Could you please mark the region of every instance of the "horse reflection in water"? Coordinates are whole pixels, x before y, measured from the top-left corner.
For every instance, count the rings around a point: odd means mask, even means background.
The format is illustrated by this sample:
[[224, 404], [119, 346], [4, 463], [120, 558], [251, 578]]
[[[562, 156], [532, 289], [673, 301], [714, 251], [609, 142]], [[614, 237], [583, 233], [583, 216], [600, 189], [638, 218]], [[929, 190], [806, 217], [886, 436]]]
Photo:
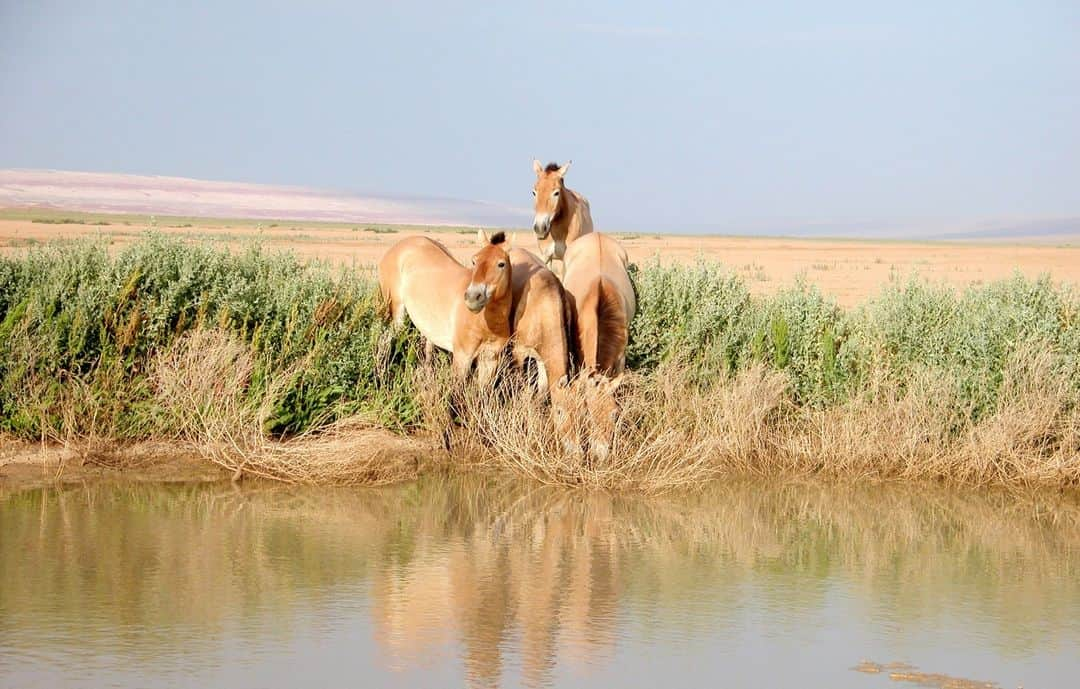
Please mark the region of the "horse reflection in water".
[[577, 494], [541, 489], [519, 499], [489, 525], [437, 540], [439, 544], [429, 550], [417, 543], [416, 557], [410, 563], [396, 563], [380, 572], [374, 589], [377, 638], [395, 658], [394, 664], [402, 668], [422, 662], [436, 648], [460, 638], [464, 643], [463, 658], [468, 679], [476, 686], [496, 685], [503, 671], [503, 657], [508, 639], [519, 639], [522, 680], [528, 687], [542, 684], [549, 678], [557, 660], [589, 664], [609, 655], [614, 649], [617, 596], [620, 586], [617, 545], [611, 529], [612, 503], [610, 496]]
[[[508, 477], [431, 475], [414, 483], [363, 490], [271, 486], [89, 485], [0, 494], [0, 612], [7, 664], [0, 663], [0, 684], [24, 687], [2, 672], [63, 672], [70, 685], [144, 686], [147, 673], [178, 672], [177, 683], [203, 668], [205, 685], [220, 669], [219, 647], [245, 647], [269, 657], [285, 655], [304, 672], [318, 671], [326, 660], [310, 647], [354, 648], [357, 634], [373, 633], [381, 661], [372, 669], [366, 647], [355, 656], [333, 655], [333, 672], [353, 677], [362, 672], [441, 670], [462, 663], [470, 686], [548, 684], [587, 664], [589, 672], [611, 673], [614, 654], [680, 654], [704, 638], [737, 650], [740, 638], [776, 636], [778, 649], [831, 614], [844, 638], [856, 643], [868, 629], [836, 605], [836, 593], [889, 622], [903, 640], [954, 626], [977, 629], [978, 638], [1023, 660], [1060, 647], [1051, 661], [1075, 668], [1071, 646], [1080, 640], [1080, 504], [1073, 496], [964, 492], [930, 486], [826, 486], [804, 481], [715, 483], [691, 494], [644, 497], [543, 487]], [[97, 669], [85, 667], [89, 655], [99, 660]]]

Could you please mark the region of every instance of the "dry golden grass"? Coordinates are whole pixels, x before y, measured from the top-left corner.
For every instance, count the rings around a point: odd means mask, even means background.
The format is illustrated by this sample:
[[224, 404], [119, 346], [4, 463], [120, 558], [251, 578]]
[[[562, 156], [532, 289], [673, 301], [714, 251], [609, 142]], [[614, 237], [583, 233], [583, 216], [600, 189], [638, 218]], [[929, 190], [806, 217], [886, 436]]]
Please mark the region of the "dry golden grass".
[[[547, 483], [654, 492], [696, 485], [717, 477], [736, 475], [821, 475], [851, 479], [943, 480], [966, 485], [1057, 486], [1080, 484], [1080, 400], [1048, 351], [1019, 352], [1007, 367], [1003, 396], [995, 412], [979, 421], [966, 420], [955, 393], [930, 372], [911, 381], [904, 392], [882, 382], [849, 403], [823, 408], [794, 404], [783, 375], [760, 366], [704, 385], [695, 384], [687, 370], [671, 364], [645, 376], [631, 376], [620, 393], [617, 429], [610, 453], [603, 457], [589, 451], [590, 423], [583, 413], [577, 428], [580, 442], [568, 448], [555, 433], [548, 407], [517, 380], [493, 392], [472, 387], [456, 392], [455, 406], [461, 422], [453, 428], [451, 457], [455, 463], [509, 469]], [[431, 417], [449, 426], [449, 418], [436, 407]], [[445, 406], [445, 397], [432, 396], [426, 403]]]
[[[576, 411], [575, 442], [568, 444], [555, 433], [550, 406], [514, 371], [504, 371], [493, 389], [455, 383], [446, 366], [434, 364], [420, 368], [414, 385], [427, 427], [412, 436], [400, 436], [356, 415], [284, 441], [264, 432], [280, 392], [304, 360], [253, 390], [255, 363], [248, 345], [220, 331], [194, 330], [153, 359], [150, 376], [161, 428], [171, 429], [171, 440], [239, 477], [249, 475], [302, 484], [379, 484], [414, 478], [431, 464], [514, 471], [544, 483], [653, 493], [700, 485], [716, 478], [744, 475], [924, 480], [940, 480], [965, 485], [1080, 486], [1080, 396], [1049, 349], [1023, 349], [1006, 366], [1001, 397], [993, 412], [973, 422], [954, 391], [930, 370], [908, 382], [903, 391], [881, 380], [850, 401], [827, 407], [795, 404], [783, 373], [760, 366], [704, 383], [693, 378], [692, 369], [669, 363], [646, 375], [630, 374], [619, 391], [616, 430], [608, 454], [593, 453], [589, 439], [595, 431], [582, 403]], [[86, 381], [72, 379], [52, 406], [46, 441], [62, 443], [79, 462], [121, 468], [138, 460], [114, 441], [107, 404]]]
[[577, 442], [568, 447], [555, 432], [548, 406], [517, 380], [494, 395], [472, 387], [459, 396], [462, 423], [454, 435], [453, 458], [458, 462], [508, 468], [543, 482], [651, 492], [698, 484], [726, 472], [753, 470], [771, 453], [771, 432], [787, 402], [783, 377], [759, 366], [732, 380], [719, 380], [703, 389], [694, 389], [681, 369], [671, 366], [646, 376], [630, 376], [620, 391], [620, 407], [609, 452], [600, 454], [590, 451], [590, 438], [597, 432], [581, 404], [575, 428]]
[[854, 476], [865, 475], [911, 479], [945, 479], [970, 484], [1077, 485], [1080, 481], [1080, 400], [1068, 377], [1061, 375], [1054, 355], [1046, 350], [1023, 350], [1013, 355], [1006, 368], [1001, 397], [994, 413], [975, 422], [968, 421], [957, 393], [929, 370], [912, 381], [903, 395], [883, 385], [850, 402], [826, 409], [800, 409], [777, 441], [777, 455], [786, 458], [789, 465], [829, 474]]
[[281, 441], [268, 437], [264, 430], [280, 391], [303, 362], [268, 381], [262, 389], [251, 395], [249, 389], [255, 365], [249, 346], [219, 331], [196, 330], [183, 337], [156, 359], [151, 377], [160, 406], [171, 418], [168, 426], [177, 429], [176, 439], [190, 444], [205, 458], [230, 471], [236, 479], [246, 474], [292, 483], [383, 484], [416, 477], [424, 457], [433, 451], [424, 441], [397, 436], [357, 416], [332, 423], [318, 431]]

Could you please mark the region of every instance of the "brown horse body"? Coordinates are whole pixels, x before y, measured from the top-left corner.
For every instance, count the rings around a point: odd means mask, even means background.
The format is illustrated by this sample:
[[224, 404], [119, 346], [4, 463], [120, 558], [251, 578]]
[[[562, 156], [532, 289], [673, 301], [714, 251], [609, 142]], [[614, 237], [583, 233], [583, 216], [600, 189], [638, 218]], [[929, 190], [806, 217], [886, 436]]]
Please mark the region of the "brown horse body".
[[614, 238], [600, 233], [592, 233], [570, 244], [565, 255], [564, 286], [574, 309], [576, 357], [582, 371], [574, 386], [583, 396], [588, 413], [590, 452], [603, 459], [609, 453], [619, 412], [614, 393], [622, 380], [630, 323], [636, 312], [636, 299], [627, 268], [628, 260], [625, 250]]
[[541, 388], [550, 390], [560, 382], [565, 385], [569, 379], [571, 360], [571, 344], [568, 305], [563, 288], [557, 277], [531, 252], [515, 248], [508, 252], [513, 270], [512, 277], [513, 305], [511, 315], [514, 359], [521, 366], [528, 357], [536, 360], [542, 368], [538, 381]]
[[432, 344], [452, 353], [454, 370], [460, 379], [467, 376], [475, 360], [478, 364], [478, 377], [483, 384], [489, 381], [511, 335], [510, 315], [513, 299], [511, 287], [512, 271], [508, 255], [500, 245], [506, 240], [502, 232], [489, 238], [481, 230], [479, 234], [483, 248], [474, 256], [472, 269], [465, 268], [439, 243], [424, 237], [409, 237], [398, 242], [382, 257], [378, 268], [380, 287], [394, 322], [400, 327], [406, 315]]
[[625, 367], [625, 351], [628, 339], [629, 325], [636, 311], [636, 300], [627, 269], [628, 259], [625, 250], [613, 237], [593, 232], [570, 246], [565, 257], [566, 268], [563, 281], [566, 290], [572, 297], [575, 312], [576, 330], [576, 348], [583, 370], [599, 372], [610, 378], [620, 375]]
[[551, 163], [544, 167], [535, 159], [533, 164], [537, 179], [533, 189], [535, 214], [533, 228], [544, 263], [550, 267], [554, 259], [563, 260], [568, 245], [585, 235], [594, 232], [589, 203], [585, 197], [565, 186], [564, 179], [571, 162], [561, 166]]
[[569, 385], [572, 365], [572, 320], [573, 309], [559, 280], [534, 254], [522, 249], [510, 249], [509, 254], [513, 268], [513, 285], [514, 303], [511, 316], [513, 357], [518, 366], [524, 368], [526, 360], [531, 359], [537, 363], [537, 384], [542, 393], [549, 396], [553, 421], [556, 433], [565, 447], [572, 448], [578, 444], [574, 437], [573, 428], [577, 414], [571, 413], [575, 405]]

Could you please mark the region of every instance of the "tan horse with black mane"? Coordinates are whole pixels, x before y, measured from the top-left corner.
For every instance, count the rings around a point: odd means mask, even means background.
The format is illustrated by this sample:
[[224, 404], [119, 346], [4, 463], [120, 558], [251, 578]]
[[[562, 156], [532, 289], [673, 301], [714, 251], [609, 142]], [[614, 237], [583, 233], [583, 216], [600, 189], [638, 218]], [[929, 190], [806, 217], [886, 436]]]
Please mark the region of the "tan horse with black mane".
[[[579, 238], [594, 231], [589, 204], [585, 197], [565, 186], [564, 179], [571, 163], [560, 166], [556, 163], [550, 163], [544, 168], [538, 160], [534, 160], [533, 165], [537, 178], [533, 190], [535, 214], [533, 228], [545, 265], [551, 266], [553, 259], [563, 260], [567, 247]], [[550, 236], [551, 241], [547, 246], [540, 244]]]
[[499, 231], [489, 238], [483, 230], [478, 230], [478, 238], [482, 247], [473, 257], [471, 269], [464, 267], [439, 243], [425, 237], [408, 237], [396, 243], [381, 259], [378, 269], [380, 287], [394, 322], [400, 327], [407, 315], [429, 342], [453, 354], [453, 369], [460, 379], [466, 378], [476, 360], [478, 380], [484, 385], [491, 380], [511, 335], [510, 315], [513, 302], [511, 261], [504, 248], [505, 234]]
[[537, 382], [539, 389], [550, 397], [556, 434], [567, 443], [572, 443], [571, 434], [574, 418], [570, 411], [571, 404], [569, 384], [572, 362], [572, 307], [558, 278], [532, 253], [523, 249], [513, 248], [508, 252], [513, 270], [512, 275], [513, 306], [511, 315], [513, 356], [517, 365], [523, 368], [527, 359], [537, 362]]
[[593, 455], [605, 457], [610, 449], [619, 412], [614, 393], [623, 379], [630, 322], [636, 313], [636, 297], [629, 275], [627, 254], [618, 241], [607, 235], [592, 232], [572, 243], [566, 251], [563, 283], [574, 309], [576, 352], [582, 371], [574, 386], [582, 391], [589, 414], [590, 425], [589, 442]]

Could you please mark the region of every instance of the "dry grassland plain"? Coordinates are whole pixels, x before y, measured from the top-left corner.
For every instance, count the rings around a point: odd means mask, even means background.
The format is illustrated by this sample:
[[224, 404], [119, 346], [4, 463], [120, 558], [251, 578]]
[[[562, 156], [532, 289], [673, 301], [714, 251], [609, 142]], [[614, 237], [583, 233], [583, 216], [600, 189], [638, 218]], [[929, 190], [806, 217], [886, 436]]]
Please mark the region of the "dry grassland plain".
[[[753, 294], [773, 294], [801, 277], [844, 306], [851, 306], [875, 294], [894, 276], [906, 278], [914, 274], [927, 281], [961, 288], [1009, 277], [1017, 271], [1030, 278], [1049, 273], [1055, 281], [1080, 284], [1080, 237], [1057, 237], [1050, 239], [955, 241], [909, 241], [716, 236], [612, 232], [623, 242], [633, 262], [692, 263], [701, 260], [720, 262], [744, 279]], [[117, 247], [133, 242], [148, 230], [195, 241], [208, 241], [234, 247], [255, 241], [277, 249], [288, 249], [301, 257], [319, 259], [358, 268], [373, 265], [392, 243], [408, 234], [422, 234], [441, 240], [461, 260], [468, 258], [475, 245], [475, 227], [423, 226], [272, 220], [216, 219], [191, 217], [99, 214], [53, 210], [0, 209], [0, 254], [10, 254], [42, 242], [106, 236]], [[536, 243], [530, 231], [511, 230], [516, 244], [535, 250]]]

